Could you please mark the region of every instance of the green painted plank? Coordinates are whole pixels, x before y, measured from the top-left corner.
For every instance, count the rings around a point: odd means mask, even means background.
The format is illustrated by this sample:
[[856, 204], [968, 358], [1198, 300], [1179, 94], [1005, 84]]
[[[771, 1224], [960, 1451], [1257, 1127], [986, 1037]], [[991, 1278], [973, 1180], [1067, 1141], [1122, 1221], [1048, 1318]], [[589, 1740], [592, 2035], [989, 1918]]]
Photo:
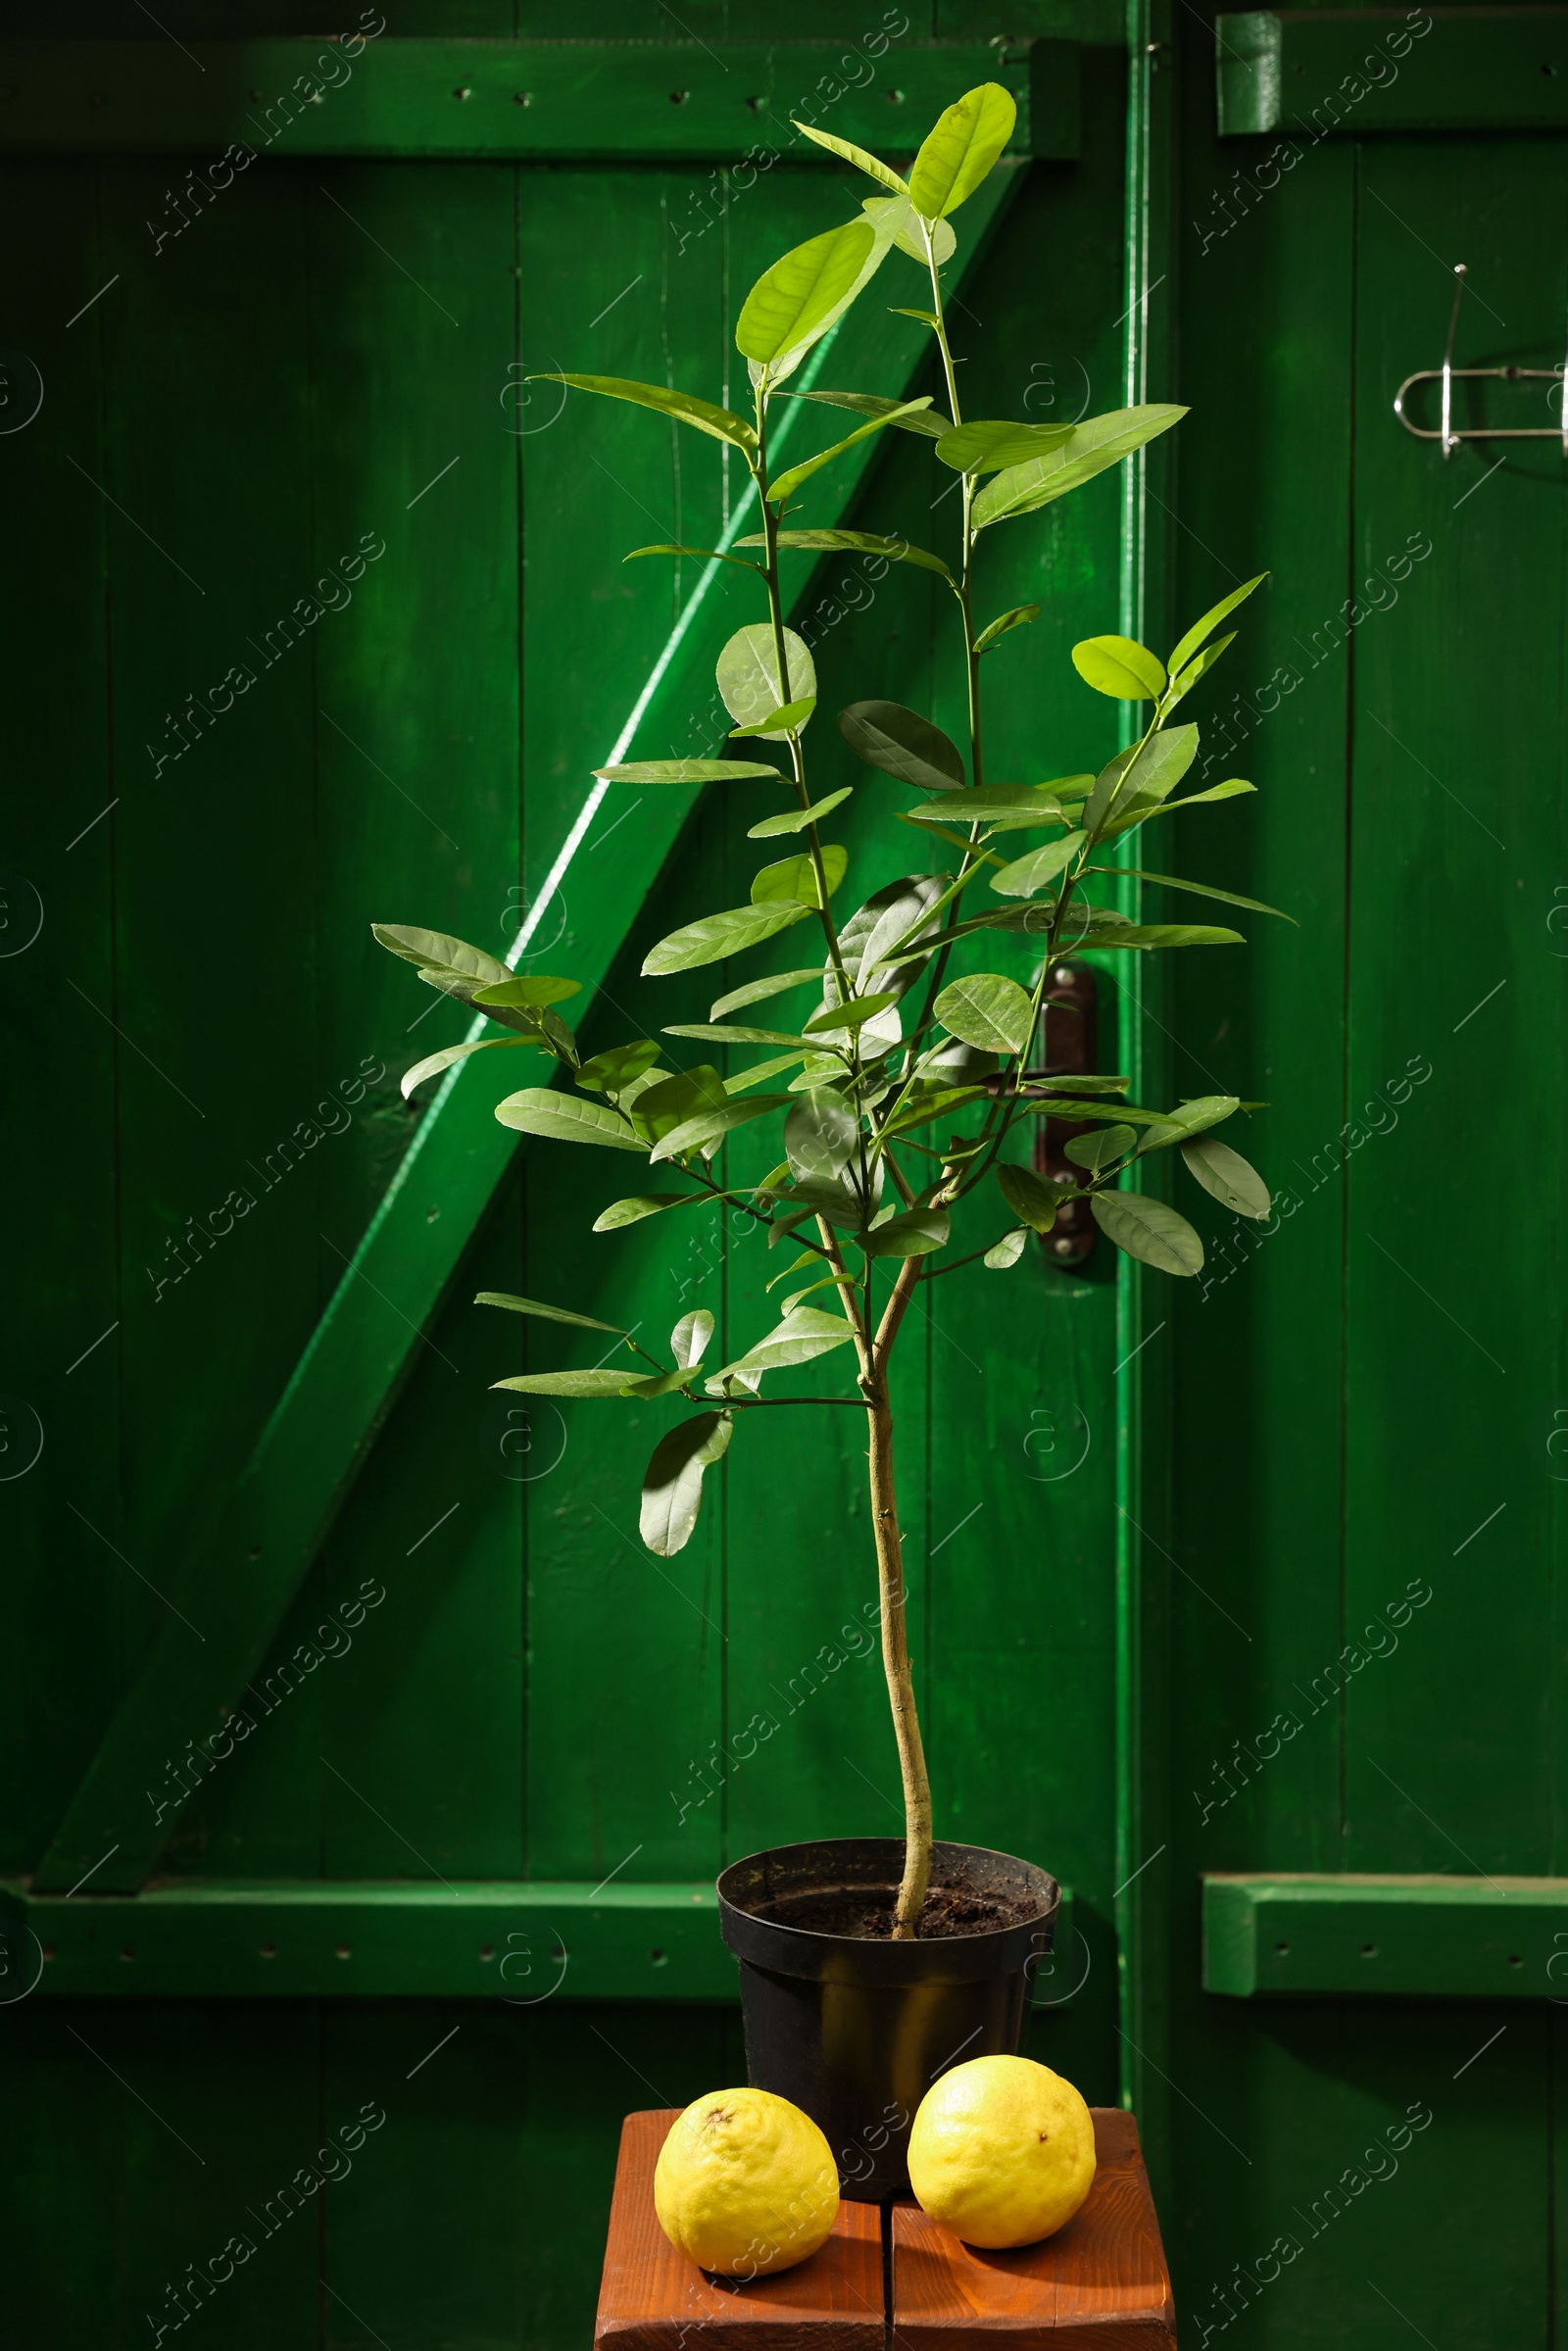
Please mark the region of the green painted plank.
[[[1007, 50], [982, 41], [909, 41], [873, 27], [846, 52], [843, 42], [525, 41], [373, 38], [351, 57], [340, 41], [198, 42], [183, 50], [154, 41], [0, 41], [0, 149], [197, 154], [207, 160], [196, 182], [174, 192], [194, 215], [225, 201], [234, 173], [262, 155], [454, 157], [516, 160], [729, 161], [804, 147], [790, 120], [828, 116], [836, 134], [882, 151], [912, 152], [934, 116], [968, 86], [1002, 77], [1021, 103], [1012, 152], [1069, 161], [1078, 155], [1077, 43], [1049, 40]], [[164, 207], [162, 190], [149, 219], [178, 235], [183, 214]]]
[[1568, 8], [1480, 8], [1258, 11], [1217, 17], [1215, 66], [1220, 136], [1243, 136], [1284, 132], [1306, 148], [1326, 135], [1363, 136], [1421, 129], [1561, 128], [1568, 124]]
[[1242, 1998], [1287, 1993], [1532, 1999], [1560, 1998], [1568, 1976], [1568, 1880], [1545, 1878], [1473, 1878], [1303, 1873], [1261, 1876], [1210, 1873], [1203, 1881], [1203, 1989]]
[[[161, 1840], [147, 1790], [160, 1786], [169, 1754], [206, 1737], [261, 1661], [270, 1637], [380, 1429], [431, 1315], [514, 1155], [515, 1138], [492, 1117], [496, 1089], [484, 1065], [470, 1059], [448, 1074], [218, 1520], [178, 1588], [200, 1641], [180, 1625], [163, 1633], [37, 1872], [41, 1887], [64, 1890], [91, 1866], [103, 1890], [128, 1889], [144, 1880]], [[575, 965], [589, 1006], [681, 828], [686, 808], [665, 792], [637, 826], [623, 824], [601, 839], [591, 883], [594, 913]], [[662, 754], [666, 733], [709, 705], [706, 670], [726, 629], [709, 594], [711, 576], [730, 567], [713, 562], [703, 575], [621, 731], [614, 757], [642, 745]], [[851, 381], [905, 382], [924, 358], [924, 330], [862, 305], [821, 348], [822, 363]], [[514, 954], [526, 954], [580, 855], [608, 787], [589, 791], [534, 892]], [[998, 171], [969, 206], [972, 254], [1015, 189], [1017, 170]], [[846, 512], [875, 440], [832, 469], [825, 519]], [[411, 505], [425, 457], [410, 452]]]

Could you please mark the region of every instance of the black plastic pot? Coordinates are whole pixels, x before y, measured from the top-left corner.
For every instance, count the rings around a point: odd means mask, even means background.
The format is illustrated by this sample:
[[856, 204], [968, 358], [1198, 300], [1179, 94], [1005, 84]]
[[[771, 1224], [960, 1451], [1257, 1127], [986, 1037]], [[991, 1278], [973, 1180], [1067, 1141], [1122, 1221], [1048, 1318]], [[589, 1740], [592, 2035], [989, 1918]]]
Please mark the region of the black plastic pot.
[[891, 1910], [905, 1858], [902, 1838], [820, 1839], [760, 1853], [731, 1865], [717, 1880], [721, 1932], [739, 1960], [748, 2071], [752, 2085], [786, 2097], [815, 2119], [835, 2152], [845, 2198], [879, 2203], [909, 2192], [905, 2148], [925, 2090], [950, 2067], [980, 2055], [1017, 2053], [1032, 1968], [1051, 1951], [1060, 1888], [1047, 1872], [1011, 1856], [959, 1844], [936, 1843], [931, 1885], [1001, 1898], [1015, 1910], [1013, 1924], [985, 1932], [907, 1940], [821, 1932], [789, 1924], [791, 1913], [842, 1891]]

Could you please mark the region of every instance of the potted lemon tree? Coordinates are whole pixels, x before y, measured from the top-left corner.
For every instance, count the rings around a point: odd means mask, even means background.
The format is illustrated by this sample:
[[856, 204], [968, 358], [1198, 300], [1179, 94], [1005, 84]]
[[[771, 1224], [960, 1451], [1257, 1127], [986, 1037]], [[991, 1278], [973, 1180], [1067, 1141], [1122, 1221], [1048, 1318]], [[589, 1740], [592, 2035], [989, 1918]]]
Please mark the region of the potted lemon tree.
[[[740, 1960], [751, 2078], [805, 2109], [827, 2131], [849, 2195], [883, 2198], [905, 2185], [904, 2144], [924, 2089], [952, 2055], [1016, 2051], [1030, 1957], [1048, 1948], [1057, 1887], [1038, 1863], [938, 1840], [910, 1667], [890, 1371], [921, 1284], [951, 1257], [952, 1210], [970, 1195], [992, 1203], [997, 1226], [970, 1278], [1000, 1278], [1079, 1200], [1115, 1248], [1175, 1277], [1197, 1274], [1204, 1252], [1192, 1223], [1141, 1181], [1152, 1158], [1178, 1158], [1198, 1187], [1240, 1215], [1269, 1213], [1264, 1183], [1215, 1132], [1241, 1104], [1213, 1095], [1158, 1110], [1127, 1102], [1125, 1078], [1051, 1080], [1029, 1070], [1050, 972], [1076, 948], [1133, 954], [1236, 941], [1229, 927], [1137, 923], [1110, 904], [1121, 842], [1178, 810], [1252, 789], [1239, 778], [1182, 794], [1200, 745], [1198, 725], [1178, 713], [1232, 639], [1222, 626], [1253, 580], [1200, 618], [1165, 657], [1121, 636], [1090, 637], [1072, 655], [1084, 684], [1134, 711], [1134, 739], [1098, 773], [994, 781], [984, 764], [983, 673], [988, 651], [1039, 609], [984, 612], [986, 535], [1041, 512], [1178, 422], [1179, 407], [1141, 405], [1069, 426], [963, 416], [943, 294], [956, 213], [1003, 154], [1015, 119], [1006, 90], [987, 83], [948, 108], [920, 149], [907, 180], [859, 147], [800, 125], [876, 184], [857, 217], [781, 256], [748, 294], [735, 332], [753, 393], [746, 416], [661, 385], [567, 373], [555, 380], [674, 418], [736, 452], [749, 473], [749, 529], [720, 551], [649, 547], [638, 554], [721, 554], [752, 571], [758, 614], [723, 647], [716, 681], [734, 726], [715, 755], [597, 769], [609, 787], [720, 788], [738, 798], [764, 849], [746, 903], [701, 916], [658, 943], [643, 966], [652, 975], [732, 964], [788, 930], [802, 934], [798, 967], [724, 987], [705, 1023], [673, 1026], [665, 1038], [760, 1055], [722, 1078], [710, 1060], [682, 1069], [665, 1042], [638, 1037], [584, 1057], [561, 1009], [576, 982], [514, 971], [462, 940], [410, 926], [375, 925], [380, 943], [500, 1027], [425, 1057], [404, 1076], [405, 1095], [473, 1053], [533, 1047], [556, 1060], [555, 1082], [510, 1092], [495, 1115], [528, 1136], [641, 1156], [652, 1175], [597, 1218], [597, 1233], [666, 1215], [693, 1197], [726, 1200], [765, 1228], [795, 1285], [739, 1353], [711, 1361], [712, 1313], [685, 1313], [661, 1357], [622, 1332], [629, 1357], [591, 1371], [527, 1372], [499, 1385], [553, 1397], [667, 1399], [675, 1415], [645, 1468], [641, 1540], [661, 1557], [678, 1552], [693, 1533], [705, 1484], [779, 1372], [819, 1359], [863, 1420], [881, 1645], [903, 1787], [903, 1838], [822, 1839], [738, 1861], [719, 1879], [721, 1929]], [[951, 655], [961, 667], [968, 725], [961, 745], [913, 709], [867, 699], [836, 716], [888, 816], [911, 818], [924, 837], [914, 869], [846, 912], [837, 898], [849, 861], [829, 823], [848, 790], [813, 798], [814, 663], [783, 616], [781, 552], [855, 549], [925, 568], [952, 592]], [[807, 392], [836, 435], [811, 458], [776, 470], [769, 442], [790, 377], [896, 250], [916, 265], [943, 393], [905, 402], [854, 389]], [[960, 489], [956, 548], [941, 556], [899, 536], [811, 527], [812, 479], [852, 446], [889, 428], [925, 435]], [[776, 1163], [760, 1184], [733, 1188], [720, 1173], [726, 1139], [762, 1120], [777, 1129]], [[1036, 1172], [1031, 1140], [1046, 1114], [1077, 1125], [1070, 1181]], [[560, 1323], [614, 1328], [551, 1301], [482, 1293], [479, 1302]], [[1150, 873], [1146, 878], [1213, 899], [1227, 893]]]

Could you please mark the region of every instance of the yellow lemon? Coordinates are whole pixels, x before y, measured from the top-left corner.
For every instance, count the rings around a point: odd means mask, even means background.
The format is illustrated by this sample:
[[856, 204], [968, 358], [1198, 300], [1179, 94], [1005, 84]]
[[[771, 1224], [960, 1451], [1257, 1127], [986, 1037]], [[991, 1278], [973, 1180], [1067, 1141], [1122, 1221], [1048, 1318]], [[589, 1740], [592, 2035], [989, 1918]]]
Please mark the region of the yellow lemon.
[[1077, 2088], [1046, 2067], [1025, 2058], [998, 2055], [969, 2060], [943, 2076], [927, 2093], [917, 2112], [908, 2146], [908, 2171], [914, 2194], [922, 2208], [969, 2244], [994, 2250], [1033, 2243], [1055, 2232], [1077, 2212], [1087, 2196], [1097, 2170], [1092, 2114]]
[[828, 2142], [814, 2122], [785, 2098], [747, 2086], [709, 2093], [691, 2104], [671, 2127], [657, 2163], [654, 2185], [657, 2215], [670, 2242], [705, 2270], [747, 2278], [781, 2271], [809, 2258], [830, 2234], [839, 2205], [837, 2171]]

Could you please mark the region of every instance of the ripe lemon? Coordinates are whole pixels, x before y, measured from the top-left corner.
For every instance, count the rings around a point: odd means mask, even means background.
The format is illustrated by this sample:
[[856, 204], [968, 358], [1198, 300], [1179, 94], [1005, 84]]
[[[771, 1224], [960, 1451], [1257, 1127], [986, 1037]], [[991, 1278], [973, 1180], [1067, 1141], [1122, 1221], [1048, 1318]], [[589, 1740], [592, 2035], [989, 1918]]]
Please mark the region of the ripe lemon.
[[908, 2144], [908, 2170], [914, 2195], [924, 2210], [973, 2246], [994, 2249], [1030, 2244], [1055, 2232], [1077, 2212], [1087, 2196], [1096, 2172], [1094, 2125], [1088, 2108], [1077, 2088], [1043, 2065], [1020, 2057], [998, 2055], [969, 2060], [943, 2076], [923, 2097]]
[[839, 2205], [837, 2171], [828, 2142], [814, 2122], [785, 2098], [747, 2086], [709, 2093], [691, 2104], [671, 2127], [658, 2160], [654, 2184], [657, 2215], [670, 2242], [705, 2270], [747, 2278], [781, 2271], [808, 2259], [830, 2234]]

